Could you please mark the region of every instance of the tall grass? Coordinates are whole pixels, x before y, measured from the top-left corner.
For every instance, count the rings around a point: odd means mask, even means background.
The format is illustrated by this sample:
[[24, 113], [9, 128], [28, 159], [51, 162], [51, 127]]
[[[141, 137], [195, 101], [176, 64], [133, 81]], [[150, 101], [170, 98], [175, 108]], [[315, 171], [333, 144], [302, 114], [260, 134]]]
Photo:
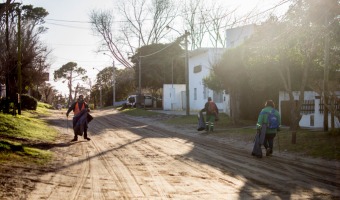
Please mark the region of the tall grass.
[[18, 115], [14, 116], [6, 114], [0, 113], [0, 162], [4, 162], [7, 160], [40, 163], [42, 164], [51, 158], [51, 152], [32, 147], [34, 144], [41, 143], [45, 143], [52, 142], [55, 138], [57, 134], [57, 131], [49, 126], [46, 122], [38, 118], [38, 116], [45, 115], [49, 114], [49, 110], [50, 106], [47, 104], [38, 103], [37, 111], [22, 111], [22, 115]]

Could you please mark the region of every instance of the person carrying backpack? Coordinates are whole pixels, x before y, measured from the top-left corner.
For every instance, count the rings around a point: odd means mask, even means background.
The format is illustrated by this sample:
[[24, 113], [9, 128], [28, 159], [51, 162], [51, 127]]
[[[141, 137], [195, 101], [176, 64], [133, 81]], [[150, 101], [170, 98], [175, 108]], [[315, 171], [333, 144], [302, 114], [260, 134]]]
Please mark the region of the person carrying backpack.
[[208, 97], [208, 102], [206, 102], [204, 108], [199, 112], [206, 112], [206, 125], [205, 130], [208, 131], [213, 131], [214, 127], [214, 122], [218, 120], [218, 116], [219, 112], [216, 104], [212, 101], [211, 97]]
[[266, 124], [267, 129], [266, 127], [265, 135], [264, 144], [263, 144], [266, 149], [266, 156], [270, 156], [273, 152], [274, 139], [278, 131], [280, 131], [281, 122], [281, 118], [279, 112], [275, 109], [275, 105], [273, 101], [271, 100], [267, 100], [265, 104], [265, 106], [261, 111], [258, 117], [257, 126], [257, 130], [261, 130], [263, 124]]

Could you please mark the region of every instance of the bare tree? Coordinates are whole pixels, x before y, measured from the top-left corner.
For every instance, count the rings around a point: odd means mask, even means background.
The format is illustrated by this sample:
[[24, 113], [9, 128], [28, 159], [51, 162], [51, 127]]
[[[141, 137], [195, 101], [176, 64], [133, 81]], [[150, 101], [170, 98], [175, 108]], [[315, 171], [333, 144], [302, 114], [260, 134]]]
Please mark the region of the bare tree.
[[[168, 32], [165, 27], [174, 20], [176, 16], [176, 8], [171, 0], [125, 0], [123, 1], [119, 1], [117, 8], [119, 15], [119, 23], [114, 24], [113, 18], [114, 20], [113, 12], [109, 11], [91, 11], [90, 18], [94, 32], [99, 34], [104, 41], [103, 50], [107, 50], [122, 64], [126, 67], [131, 68], [131, 64], [125, 59], [126, 55], [123, 53], [125, 49], [133, 54], [138, 46], [151, 44], [160, 42]], [[119, 31], [112, 32], [113, 27], [119, 30]]]
[[169, 24], [173, 22], [177, 15], [177, 11], [178, 9], [175, 5], [173, 0], [122, 0], [117, 8], [119, 12], [122, 16], [124, 31], [124, 36], [127, 41], [131, 44], [131, 36], [136, 39], [137, 37], [139, 46], [143, 45], [147, 45], [160, 42], [164, 38], [167, 33], [166, 28]]
[[102, 47], [106, 50], [110, 52], [121, 64], [128, 68], [132, 67], [130, 63], [126, 60], [122, 53], [121, 54], [120, 48], [117, 44], [116, 40], [114, 39], [112, 31], [113, 23], [113, 19], [112, 12], [106, 11], [92, 11], [90, 15], [90, 19], [94, 32], [100, 35], [101, 36], [104, 43]]
[[213, 47], [225, 47], [226, 45], [226, 40], [224, 27], [227, 27], [228, 24], [231, 24], [231, 20], [234, 13], [235, 13], [236, 9], [234, 9], [230, 11], [226, 8], [219, 4], [213, 3], [215, 4], [212, 4], [210, 12], [205, 12], [201, 11], [201, 16], [202, 22], [206, 29], [207, 34], [208, 32], [210, 43], [211, 43]]
[[191, 46], [190, 49], [194, 49], [199, 48], [203, 45], [202, 44], [206, 29], [206, 27], [204, 24], [204, 19], [207, 17], [204, 17], [204, 7], [203, 5], [204, 1], [200, 0], [189, 0], [184, 6], [182, 13], [184, 19], [185, 25], [190, 33]]

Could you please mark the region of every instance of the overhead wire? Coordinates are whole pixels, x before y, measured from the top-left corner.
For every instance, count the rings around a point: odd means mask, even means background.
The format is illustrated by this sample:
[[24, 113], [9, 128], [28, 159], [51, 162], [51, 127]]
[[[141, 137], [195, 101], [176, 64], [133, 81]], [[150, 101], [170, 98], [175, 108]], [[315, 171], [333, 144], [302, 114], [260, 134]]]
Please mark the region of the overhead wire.
[[[261, 12], [250, 16], [249, 14], [246, 18], [242, 18], [233, 22], [232, 24], [227, 24], [218, 28], [219, 29], [212, 29], [204, 31], [204, 33], [206, 33], [210, 31], [216, 31], [222, 29], [224, 29], [229, 26], [233, 26], [240, 23], [248, 20], [255, 17], [259, 16], [284, 4], [292, 0], [283, 0], [278, 4]], [[91, 24], [91, 22], [87, 21], [66, 20], [56, 19], [46, 19], [46, 21], [54, 21], [72, 23], [76, 23]], [[48, 24], [70, 28], [74, 28], [81, 29], [89, 30], [89, 28], [80, 27], [61, 24], [49, 22], [45, 22]], [[146, 57], [151, 56], [165, 50], [166, 49], [173, 45], [176, 42], [172, 42], [174, 43], [171, 43], [162, 49], [152, 53], [148, 55], [140, 56], [141, 57]], [[211, 21], [218, 19], [221, 19], [227, 17], [227, 15], [225, 15], [219, 18], [215, 18], [210, 20]], [[114, 21], [117, 22], [128, 22], [126, 21]], [[145, 19], [148, 20], [153, 20], [151, 19]]]
[[[249, 15], [245, 18], [244, 19], [242, 18], [233, 22], [232, 24], [229, 24], [219, 27], [219, 29], [225, 28], [232, 25], [238, 24], [242, 22], [253, 18], [268, 12], [269, 11], [277, 8], [282, 5], [291, 1], [292, 0], [282, 0], [281, 2], [265, 10], [250, 16]], [[83, 21], [71, 20], [53, 19], [48, 19], [47, 17], [46, 21], [55, 21], [71, 23], [82, 23], [91, 24], [91, 22], [89, 21]], [[73, 28], [87, 29], [86, 28], [73, 26], [72, 26], [54, 23], [48, 23], [50, 24], [59, 26], [63, 26]], [[228, 16], [229, 15], [223, 15], [225, 16], [215, 18], [210, 20], [204, 22], [208, 22], [209, 22], [224, 18]], [[122, 23], [126, 23], [130, 22], [131, 24], [131, 21], [127, 20], [119, 20], [115, 21], [115, 20], [112, 22]], [[155, 19], [145, 19], [143, 20], [150, 21]], [[202, 22], [196, 23], [199, 24], [204, 23]], [[178, 17], [176, 16], [169, 16], [172, 17]], [[214, 30], [216, 29], [212, 29], [210, 30]]]

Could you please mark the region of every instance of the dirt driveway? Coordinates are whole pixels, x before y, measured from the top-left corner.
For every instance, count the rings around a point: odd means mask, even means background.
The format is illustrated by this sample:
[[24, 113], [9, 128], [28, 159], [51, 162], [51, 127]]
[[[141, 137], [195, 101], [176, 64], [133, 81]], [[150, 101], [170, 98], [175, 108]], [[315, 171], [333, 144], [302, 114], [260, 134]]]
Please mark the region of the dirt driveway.
[[60, 137], [57, 143], [51, 148], [57, 155], [54, 163], [50, 166], [43, 169], [20, 168], [21, 178], [25, 183], [13, 187], [25, 187], [26, 189], [16, 188], [22, 195], [14, 194], [7, 199], [57, 199], [154, 199], [302, 199], [340, 199], [340, 163], [301, 157], [277, 152], [271, 157], [255, 158], [250, 155], [252, 145], [215, 137], [197, 132], [194, 127], [178, 127], [168, 126], [158, 122], [157, 118], [133, 118], [111, 110], [92, 112], [95, 119], [89, 124], [89, 134], [92, 140], [88, 142], [81, 138], [78, 142], [69, 143], [72, 138], [72, 131], [67, 129], [64, 114], [55, 115], [51, 120], [60, 132]]

